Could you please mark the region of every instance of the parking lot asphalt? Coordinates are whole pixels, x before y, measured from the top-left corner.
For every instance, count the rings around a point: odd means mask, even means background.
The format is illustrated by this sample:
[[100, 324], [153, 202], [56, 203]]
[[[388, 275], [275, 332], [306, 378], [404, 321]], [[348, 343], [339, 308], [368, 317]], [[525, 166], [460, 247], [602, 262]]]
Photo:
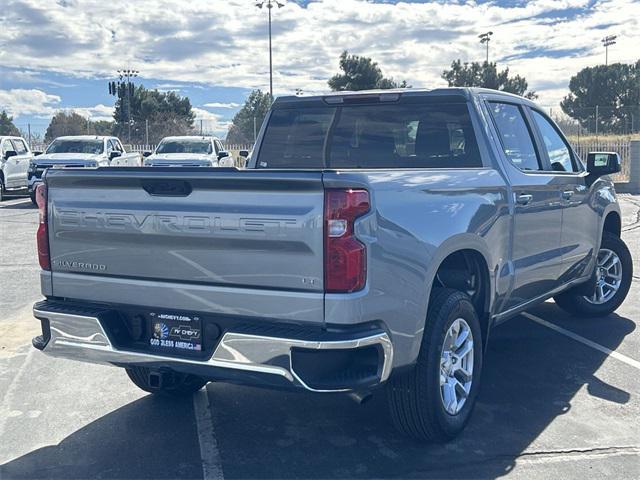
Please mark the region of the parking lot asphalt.
[[494, 329], [486, 357], [480, 397], [471, 422], [461, 437], [445, 445], [424, 445], [410, 441], [393, 431], [382, 394], [361, 406], [345, 396], [282, 392], [213, 383], [190, 400], [158, 399], [135, 388], [121, 369], [49, 358], [29, 346], [40, 325], [31, 317], [31, 305], [40, 298], [35, 239], [37, 212], [26, 199], [13, 199], [0, 203], [0, 478], [422, 478], [604, 478], [640, 478], [640, 334], [637, 327], [640, 316], [640, 196], [622, 195], [623, 236], [634, 256], [635, 276], [629, 296], [617, 313], [605, 318], [585, 319], [569, 317], [550, 301]]

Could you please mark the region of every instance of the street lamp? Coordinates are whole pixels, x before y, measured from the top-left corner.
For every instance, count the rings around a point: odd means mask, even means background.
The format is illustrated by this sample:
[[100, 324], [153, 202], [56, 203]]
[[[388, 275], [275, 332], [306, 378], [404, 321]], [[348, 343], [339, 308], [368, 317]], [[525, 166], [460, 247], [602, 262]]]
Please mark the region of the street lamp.
[[605, 48], [605, 66], [609, 65], [608, 64], [608, 47], [612, 45], [616, 44], [617, 35], [610, 35], [605, 37], [601, 40], [601, 41]]
[[272, 65], [272, 40], [271, 17], [271, 10], [275, 4], [278, 8], [282, 8], [284, 4], [276, 0], [264, 0], [256, 3], [256, 7], [262, 9], [264, 5], [268, 10], [268, 23], [269, 45], [269, 70], [270, 98], [273, 102], [273, 88]]
[[489, 43], [491, 39], [490, 37], [493, 35], [493, 31], [488, 31], [477, 36], [480, 38], [480, 43], [486, 44], [486, 62], [488, 65], [489, 59]]

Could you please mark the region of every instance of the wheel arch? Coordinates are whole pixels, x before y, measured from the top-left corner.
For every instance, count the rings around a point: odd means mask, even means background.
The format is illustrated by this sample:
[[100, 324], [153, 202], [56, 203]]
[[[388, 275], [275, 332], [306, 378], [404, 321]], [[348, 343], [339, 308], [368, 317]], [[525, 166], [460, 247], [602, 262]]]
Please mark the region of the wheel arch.
[[432, 275], [428, 290], [428, 297], [430, 302], [434, 287], [443, 286], [460, 290], [460, 285], [446, 285], [447, 280], [442, 275], [443, 269], [449, 269], [464, 266], [471, 269], [477, 275], [479, 292], [476, 298], [472, 299], [480, 320], [483, 344], [487, 342], [490, 319], [495, 291], [494, 281], [496, 268], [491, 267], [493, 263], [487, 246], [474, 234], [472, 239], [456, 239], [444, 248], [439, 248], [437, 257], [433, 258], [431, 271]]
[[611, 233], [619, 237], [621, 236], [621, 229], [622, 227], [620, 214], [614, 210], [610, 210], [606, 215], [604, 220], [602, 229], [602, 233], [607, 232]]

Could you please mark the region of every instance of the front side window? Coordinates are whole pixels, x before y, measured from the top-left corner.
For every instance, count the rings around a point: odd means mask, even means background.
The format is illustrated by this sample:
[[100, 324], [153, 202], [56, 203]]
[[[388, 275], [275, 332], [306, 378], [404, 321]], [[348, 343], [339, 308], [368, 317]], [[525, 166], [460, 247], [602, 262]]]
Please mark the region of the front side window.
[[576, 172], [578, 170], [573, 162], [570, 149], [566, 143], [548, 119], [539, 112], [535, 110], [531, 110], [533, 118], [541, 134], [551, 165], [552, 171], [567, 172]]
[[62, 153], [98, 154], [102, 154], [104, 150], [104, 142], [101, 140], [83, 140], [61, 139], [55, 139], [49, 146], [46, 151], [47, 154]]
[[530, 131], [525, 121], [522, 110], [519, 106], [512, 104], [492, 102], [490, 105], [491, 112], [498, 130], [505, 155], [513, 165], [524, 171], [533, 171], [542, 170], [541, 166]]
[[24, 142], [20, 139], [13, 139], [12, 142], [15, 149], [18, 155], [26, 154], [27, 152], [27, 148]]
[[325, 151], [327, 151], [327, 168], [356, 168], [365, 169], [388, 168], [466, 168], [481, 167], [482, 163], [468, 109], [467, 104], [433, 104], [351, 105], [337, 107], [318, 107], [275, 110], [271, 115], [259, 153], [257, 168], [323, 168]]
[[178, 153], [187, 154], [212, 154], [212, 146], [210, 141], [206, 140], [185, 140], [181, 139], [179, 140], [163, 140], [157, 147], [156, 153], [161, 154], [174, 154]]

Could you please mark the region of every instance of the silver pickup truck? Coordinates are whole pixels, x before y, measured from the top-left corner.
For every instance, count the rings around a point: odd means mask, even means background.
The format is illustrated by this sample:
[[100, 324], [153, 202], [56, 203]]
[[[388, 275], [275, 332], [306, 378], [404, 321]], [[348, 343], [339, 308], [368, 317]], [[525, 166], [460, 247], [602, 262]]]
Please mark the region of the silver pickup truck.
[[146, 391], [177, 395], [194, 393], [210, 380], [321, 392], [348, 392], [361, 399], [376, 390], [385, 390], [394, 424], [407, 434], [421, 440], [444, 441], [458, 434], [468, 421], [479, 391], [484, 351], [493, 326], [549, 298], [577, 316], [605, 316], [620, 306], [630, 287], [633, 261], [620, 237], [621, 221], [613, 184], [606, 176], [621, 169], [617, 153], [590, 153], [586, 167], [551, 120], [533, 102], [496, 91], [457, 88], [340, 93], [323, 96], [278, 98], [264, 123], [247, 169], [216, 168], [114, 168], [47, 170], [37, 196], [42, 219], [37, 233], [43, 301], [34, 305], [34, 314], [42, 323], [42, 334], [34, 339], [34, 346], [50, 355], [124, 367], [133, 382]]

